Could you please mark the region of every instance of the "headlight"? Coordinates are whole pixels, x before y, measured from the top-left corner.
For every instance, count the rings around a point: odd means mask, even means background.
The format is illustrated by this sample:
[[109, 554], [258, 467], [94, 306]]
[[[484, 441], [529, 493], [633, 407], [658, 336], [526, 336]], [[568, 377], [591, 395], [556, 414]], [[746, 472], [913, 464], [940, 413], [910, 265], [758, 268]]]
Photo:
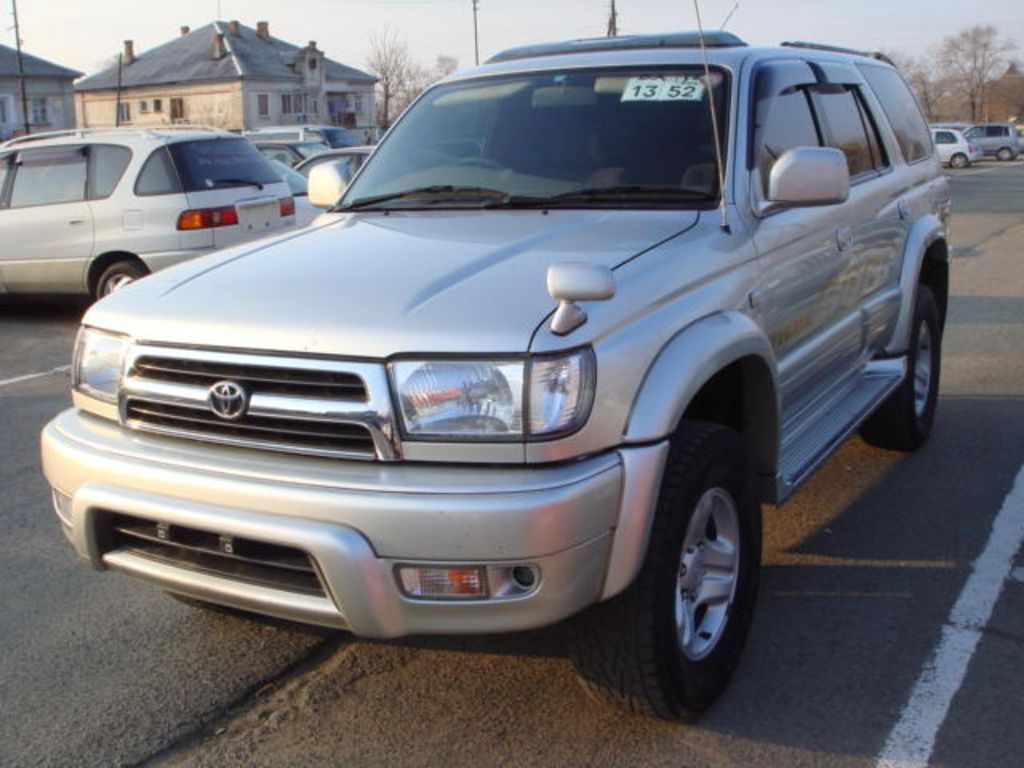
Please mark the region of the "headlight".
[[565, 355], [522, 360], [451, 360], [401, 361], [391, 364], [391, 373], [399, 404], [406, 436], [412, 439], [472, 440], [517, 440], [555, 436], [575, 431], [587, 418], [592, 403], [595, 379], [593, 355], [588, 349]]
[[78, 391], [101, 400], [113, 403], [117, 401], [118, 390], [123, 372], [124, 362], [130, 343], [128, 339], [99, 331], [83, 326], [79, 332], [75, 347], [72, 370], [72, 387]]

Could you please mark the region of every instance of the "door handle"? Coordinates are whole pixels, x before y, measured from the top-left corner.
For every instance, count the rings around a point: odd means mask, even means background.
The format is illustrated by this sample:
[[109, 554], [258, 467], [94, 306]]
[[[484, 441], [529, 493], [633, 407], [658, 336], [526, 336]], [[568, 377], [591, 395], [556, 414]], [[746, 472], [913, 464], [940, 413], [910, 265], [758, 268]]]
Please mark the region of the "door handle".
[[79, 225], [85, 223], [85, 219], [72, 219], [68, 221], [69, 225]]
[[836, 230], [836, 241], [838, 250], [841, 252], [848, 250], [853, 242], [853, 232], [851, 226], [845, 225]]

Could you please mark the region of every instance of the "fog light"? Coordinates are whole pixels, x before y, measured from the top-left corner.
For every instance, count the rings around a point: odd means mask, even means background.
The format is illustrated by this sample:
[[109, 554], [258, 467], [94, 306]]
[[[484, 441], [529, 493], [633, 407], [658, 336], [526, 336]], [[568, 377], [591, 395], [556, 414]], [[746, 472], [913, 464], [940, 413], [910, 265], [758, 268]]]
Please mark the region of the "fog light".
[[70, 528], [72, 525], [72, 498], [68, 495], [52, 487], [52, 499], [54, 509], [60, 520], [65, 526]]
[[486, 598], [488, 594], [486, 571], [485, 567], [428, 567], [404, 565], [397, 568], [399, 583], [403, 592], [410, 597], [432, 599], [469, 599]]

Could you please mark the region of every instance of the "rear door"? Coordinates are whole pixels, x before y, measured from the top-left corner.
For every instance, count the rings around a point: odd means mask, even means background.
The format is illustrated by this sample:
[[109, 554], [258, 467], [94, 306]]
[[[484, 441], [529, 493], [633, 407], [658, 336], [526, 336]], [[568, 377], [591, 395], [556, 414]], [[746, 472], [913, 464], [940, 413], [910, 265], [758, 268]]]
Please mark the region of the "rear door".
[[81, 146], [23, 148], [8, 154], [0, 160], [4, 165], [3, 197], [0, 203], [0, 229], [3, 246], [0, 250], [0, 281], [9, 292], [85, 292], [85, 275], [88, 262], [93, 252], [93, 218], [87, 199], [88, 162], [86, 148]]
[[[236, 222], [212, 228], [215, 248], [220, 248], [276, 232], [295, 225], [294, 214], [282, 216], [281, 201], [291, 196], [290, 189], [254, 146], [243, 138], [218, 138], [178, 142], [168, 145], [187, 197], [189, 209], [193, 211], [218, 211], [219, 220]], [[231, 209], [235, 210], [233, 215], [226, 212]]]

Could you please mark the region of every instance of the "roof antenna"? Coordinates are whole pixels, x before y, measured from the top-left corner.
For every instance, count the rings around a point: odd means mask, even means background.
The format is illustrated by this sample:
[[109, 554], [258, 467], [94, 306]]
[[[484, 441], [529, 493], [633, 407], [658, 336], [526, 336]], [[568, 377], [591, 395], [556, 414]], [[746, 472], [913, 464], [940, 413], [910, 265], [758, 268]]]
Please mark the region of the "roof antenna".
[[720, 197], [721, 227], [724, 232], [731, 235], [731, 230], [728, 220], [727, 209], [728, 205], [725, 194], [725, 178], [723, 156], [719, 132], [718, 121], [714, 100], [713, 85], [707, 57], [707, 50], [699, 6], [699, 0], [694, 0], [694, 6], [697, 20], [701, 51], [708, 91], [708, 100], [713, 132]]
[[728, 13], [720, 26], [720, 30], [724, 30], [729, 21], [737, 9], [739, 8], [740, 4], [739, 0], [737, 0], [734, 4], [732, 8]]

